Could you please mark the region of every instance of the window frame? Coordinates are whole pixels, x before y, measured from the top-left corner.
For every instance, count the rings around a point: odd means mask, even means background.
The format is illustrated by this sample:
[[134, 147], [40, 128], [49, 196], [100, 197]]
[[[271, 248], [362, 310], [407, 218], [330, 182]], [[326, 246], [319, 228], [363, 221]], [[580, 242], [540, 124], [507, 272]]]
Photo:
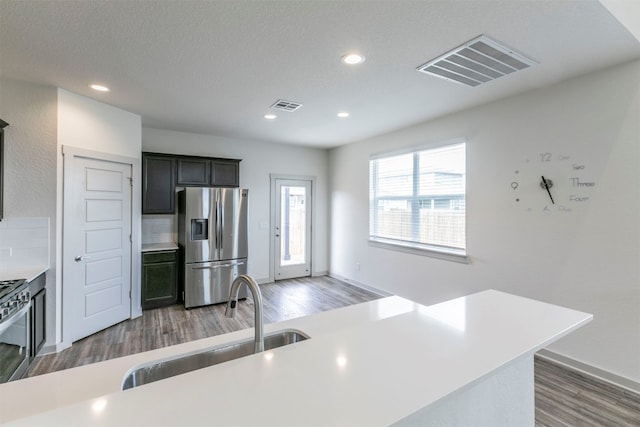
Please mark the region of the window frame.
[[[455, 138], [444, 141], [417, 146], [408, 147], [400, 150], [383, 152], [371, 155], [369, 159], [369, 187], [368, 242], [369, 246], [377, 247], [385, 249], [463, 263], [469, 263], [470, 259], [467, 253], [467, 214], [466, 201], [467, 197], [466, 148], [466, 138]], [[408, 154], [413, 154], [459, 144], [465, 144], [465, 151], [464, 198], [465, 202], [464, 221], [465, 227], [464, 248], [458, 248], [433, 244], [413, 242], [383, 237], [372, 236], [371, 232], [376, 210], [372, 209], [373, 197], [372, 190], [373, 186], [371, 168], [371, 161]], [[399, 199], [407, 200], [416, 199], [415, 203], [420, 203], [419, 198], [425, 198], [415, 194], [416, 181], [417, 167], [414, 160], [412, 180], [413, 192], [410, 196], [398, 196]], [[415, 223], [411, 222], [414, 227]]]

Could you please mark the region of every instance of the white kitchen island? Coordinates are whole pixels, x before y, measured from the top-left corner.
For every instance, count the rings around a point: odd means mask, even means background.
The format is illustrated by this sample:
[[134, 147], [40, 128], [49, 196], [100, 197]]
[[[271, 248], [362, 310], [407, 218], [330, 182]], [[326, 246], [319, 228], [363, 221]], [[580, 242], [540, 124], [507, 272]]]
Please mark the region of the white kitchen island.
[[297, 329], [311, 336], [308, 340], [120, 392], [122, 380], [130, 369], [142, 363], [253, 337], [253, 329], [245, 330], [1, 385], [0, 390], [0, 423], [19, 426], [202, 426], [206, 425], [283, 426], [306, 426], [451, 425], [534, 426], [533, 353], [590, 321], [592, 315], [490, 290], [427, 307], [396, 296], [265, 326], [266, 333], [283, 329]]

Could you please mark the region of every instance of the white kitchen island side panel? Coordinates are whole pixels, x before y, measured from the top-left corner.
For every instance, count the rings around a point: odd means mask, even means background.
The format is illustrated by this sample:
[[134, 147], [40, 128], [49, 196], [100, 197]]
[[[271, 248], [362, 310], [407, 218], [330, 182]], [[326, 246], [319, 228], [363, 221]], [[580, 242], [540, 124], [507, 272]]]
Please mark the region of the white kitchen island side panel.
[[530, 427], [535, 425], [534, 365], [532, 353], [510, 363], [502, 369], [488, 375], [484, 378], [408, 416], [393, 424], [394, 427], [412, 427], [419, 426], [440, 427], [500, 426], [519, 427]]

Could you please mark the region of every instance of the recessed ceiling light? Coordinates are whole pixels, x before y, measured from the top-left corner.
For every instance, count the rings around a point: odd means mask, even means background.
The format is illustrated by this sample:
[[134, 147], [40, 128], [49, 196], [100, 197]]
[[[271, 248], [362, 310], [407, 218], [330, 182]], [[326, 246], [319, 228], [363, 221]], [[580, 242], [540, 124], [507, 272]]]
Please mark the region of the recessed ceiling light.
[[89, 86], [93, 89], [97, 91], [105, 92], [109, 92], [111, 90], [107, 87], [102, 85], [96, 84], [92, 84]]
[[350, 116], [351, 115], [347, 112], [339, 112], [338, 114], [337, 112], [337, 117], [342, 118], [346, 118]]
[[342, 62], [348, 65], [355, 65], [363, 63], [365, 61], [365, 57], [362, 55], [355, 53], [351, 53], [349, 54], [345, 54], [341, 59]]
[[268, 120], [273, 120], [277, 118], [277, 116], [273, 114], [266, 114], [265, 113], [264, 118]]

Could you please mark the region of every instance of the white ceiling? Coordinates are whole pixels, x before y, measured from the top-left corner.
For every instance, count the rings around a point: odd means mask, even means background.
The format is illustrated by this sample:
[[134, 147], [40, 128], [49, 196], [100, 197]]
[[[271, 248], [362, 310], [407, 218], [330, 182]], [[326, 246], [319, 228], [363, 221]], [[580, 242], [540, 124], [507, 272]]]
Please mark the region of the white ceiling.
[[[28, 1], [0, 0], [0, 76], [52, 85], [111, 104], [142, 116], [143, 126], [164, 129], [319, 147], [332, 147], [374, 136], [419, 122], [640, 57], [640, 43], [596, 0], [438, 0], [331, 1], [327, 0], [232, 1], [194, 0]], [[483, 33], [536, 60], [539, 65], [473, 88], [416, 72], [417, 66]], [[304, 104], [296, 113], [276, 112], [278, 119], [269, 122], [262, 117], [279, 98]], [[350, 68], [340, 62], [341, 55], [356, 50], [367, 56], [364, 64]], [[112, 88], [110, 93], [97, 93], [88, 88], [89, 83], [102, 83]], [[349, 119], [337, 119], [337, 111], [350, 111]]]

